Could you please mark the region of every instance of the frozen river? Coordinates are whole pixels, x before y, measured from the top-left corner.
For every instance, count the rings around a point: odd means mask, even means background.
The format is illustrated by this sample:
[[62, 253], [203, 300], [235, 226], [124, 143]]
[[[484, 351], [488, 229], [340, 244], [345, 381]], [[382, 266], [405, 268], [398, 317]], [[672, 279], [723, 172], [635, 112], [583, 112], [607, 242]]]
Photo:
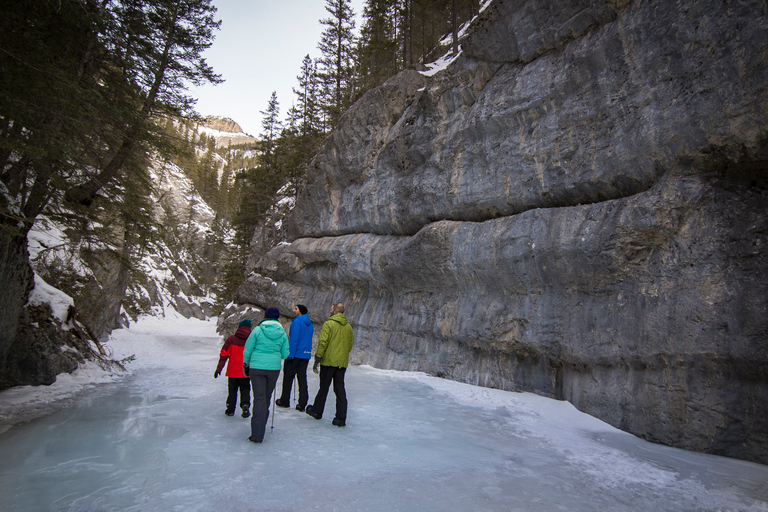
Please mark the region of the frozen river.
[[[221, 339], [213, 331], [213, 322], [179, 321], [164, 324], [148, 320], [127, 330], [116, 331], [109, 345], [119, 357], [136, 353], [128, 375], [79, 391], [74, 397], [46, 405], [52, 413], [16, 425], [0, 434], [0, 510], [7, 511], [172, 511], [320, 510], [453, 511], [768, 511], [768, 466], [680, 450], [645, 442], [575, 410], [570, 404], [532, 395], [479, 388], [418, 374], [352, 367], [347, 374], [349, 413], [346, 428], [332, 427], [333, 395], [329, 397], [325, 417], [319, 422], [293, 409], [277, 409], [262, 445], [248, 443], [249, 420], [225, 416], [226, 378], [213, 379]], [[310, 372], [310, 403], [317, 388], [317, 377]]]

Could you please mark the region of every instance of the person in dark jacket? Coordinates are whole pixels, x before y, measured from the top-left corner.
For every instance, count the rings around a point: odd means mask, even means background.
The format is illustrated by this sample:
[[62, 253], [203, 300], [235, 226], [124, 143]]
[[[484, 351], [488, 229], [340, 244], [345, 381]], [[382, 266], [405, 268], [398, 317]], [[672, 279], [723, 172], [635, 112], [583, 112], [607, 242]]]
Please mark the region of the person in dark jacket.
[[319, 388], [313, 404], [307, 406], [305, 412], [319, 421], [322, 417], [326, 399], [331, 383], [336, 397], [336, 412], [332, 424], [339, 427], [345, 427], [348, 407], [345, 389], [344, 379], [349, 360], [349, 354], [353, 346], [353, 331], [344, 314], [345, 307], [341, 302], [332, 305], [329, 320], [324, 323], [320, 331], [313, 369], [314, 373], [318, 373], [318, 365], [320, 365], [320, 377]]
[[225, 414], [232, 417], [236, 408], [238, 391], [240, 395], [240, 403], [243, 418], [248, 418], [250, 414], [250, 379], [243, 374], [243, 352], [246, 341], [251, 332], [251, 322], [248, 318], [240, 322], [235, 333], [227, 338], [220, 352], [220, 358], [214, 375], [215, 379], [220, 375], [225, 364], [229, 361], [226, 373], [228, 380], [228, 393]]
[[313, 325], [307, 314], [308, 310], [303, 304], [296, 304], [293, 309], [295, 317], [290, 326], [289, 339], [289, 356], [285, 361], [283, 367], [282, 395], [275, 403], [279, 407], [289, 407], [291, 390], [295, 376], [298, 383], [299, 393], [296, 410], [304, 412], [308, 399], [308, 391], [306, 371], [311, 356], [313, 332]]

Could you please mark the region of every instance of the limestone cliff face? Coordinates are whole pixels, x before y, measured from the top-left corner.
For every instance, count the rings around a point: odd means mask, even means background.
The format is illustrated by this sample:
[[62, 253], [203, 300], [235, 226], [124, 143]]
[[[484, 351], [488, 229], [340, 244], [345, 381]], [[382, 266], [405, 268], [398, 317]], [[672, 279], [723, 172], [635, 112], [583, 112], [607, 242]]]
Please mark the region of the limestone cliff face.
[[251, 144], [258, 140], [254, 137], [244, 133], [240, 125], [230, 118], [210, 116], [204, 119], [199, 127], [211, 129], [206, 134], [215, 137], [217, 147], [226, 147], [231, 145], [246, 144]]
[[768, 463], [768, 168], [768, 12], [764, 2], [568, 1], [496, 0], [479, 16], [463, 42], [464, 53], [451, 67], [429, 78], [408, 70], [365, 95], [347, 112], [312, 164], [307, 184], [285, 224], [289, 240], [268, 253], [238, 293], [237, 301], [289, 310], [294, 303], [306, 304], [314, 321], [321, 322], [331, 301], [344, 301], [357, 338], [352, 361], [381, 367], [425, 371], [452, 379], [511, 390], [526, 390], [570, 401], [578, 408], [632, 433], [666, 444]]
[[230, 118], [212, 116], [204, 119], [201, 125], [218, 131], [230, 133], [242, 133], [243, 131], [239, 124]]

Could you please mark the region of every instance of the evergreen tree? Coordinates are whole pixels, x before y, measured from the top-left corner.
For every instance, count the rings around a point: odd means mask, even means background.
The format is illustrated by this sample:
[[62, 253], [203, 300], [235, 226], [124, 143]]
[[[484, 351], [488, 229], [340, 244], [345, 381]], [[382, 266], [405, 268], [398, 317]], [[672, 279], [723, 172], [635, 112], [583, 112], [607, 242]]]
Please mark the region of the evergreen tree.
[[320, 70], [319, 74], [325, 88], [325, 93], [322, 99], [322, 106], [329, 126], [335, 126], [341, 113], [346, 109], [355, 93], [354, 88], [354, 35], [353, 31], [355, 26], [354, 13], [350, 4], [350, 0], [326, 0], [326, 10], [331, 16], [320, 21], [325, 26], [318, 47], [323, 55], [319, 60]]
[[262, 125], [261, 142], [260, 146], [261, 152], [261, 162], [260, 167], [268, 171], [276, 171], [276, 157], [275, 152], [276, 140], [279, 134], [281, 128], [281, 124], [279, 120], [279, 104], [277, 99], [276, 92], [273, 91], [265, 111], [259, 111], [263, 116]]
[[317, 83], [318, 78], [316, 71], [315, 64], [312, 60], [307, 54], [302, 62], [301, 73], [297, 78], [298, 82], [298, 88], [292, 89], [296, 98], [296, 102], [289, 116], [289, 120], [293, 119], [296, 124], [295, 128], [303, 135], [316, 135], [322, 131], [319, 109]]
[[397, 25], [399, 4], [399, 0], [368, 0], [363, 11], [363, 24], [357, 50], [358, 64], [358, 73], [361, 88], [366, 89], [377, 86], [400, 70], [397, 34]]
[[15, 229], [22, 220], [20, 232], [25, 235], [36, 218], [57, 195], [78, 177], [84, 168], [97, 164], [104, 148], [113, 141], [112, 136], [122, 126], [122, 116], [126, 114], [121, 98], [132, 94], [124, 85], [104, 42], [105, 32], [110, 29], [108, 11], [99, 4], [74, 0], [63, 0], [59, 2], [3, 2], [0, 12], [0, 125], [0, 179], [16, 205], [12, 211], [7, 204], [3, 212], [3, 223]]
[[103, 186], [119, 177], [124, 165], [136, 154], [145, 155], [148, 148], [142, 146], [142, 142], [152, 142], [155, 146], [162, 144], [154, 127], [154, 117], [190, 113], [195, 100], [184, 93], [188, 84], [198, 85], [206, 82], [219, 83], [221, 79], [206, 62], [201, 53], [213, 44], [214, 32], [221, 24], [213, 18], [216, 10], [210, 0], [125, 0], [115, 8], [116, 20], [122, 29], [114, 34], [109, 41], [120, 62], [125, 78], [136, 88], [138, 105], [130, 118], [126, 119], [122, 137], [108, 158], [98, 166], [98, 172], [92, 174], [86, 182], [67, 191], [68, 201], [89, 204]]
[[279, 118], [279, 105], [275, 91], [268, 102], [266, 110], [260, 112], [263, 116], [261, 139], [259, 144], [260, 154], [258, 165], [247, 169], [237, 174], [234, 186], [240, 189], [240, 204], [238, 210], [233, 219], [233, 224], [236, 234], [236, 244], [242, 247], [248, 247], [256, 227], [260, 225], [265, 221], [267, 212], [274, 203], [275, 198], [274, 194], [285, 181], [279, 170], [279, 140], [281, 125]]
[[9, 195], [19, 205], [12, 211], [5, 207], [4, 222], [15, 225], [15, 219], [23, 221], [22, 234], [30, 229], [36, 217], [48, 207], [56, 209], [64, 190], [71, 201], [87, 204], [107, 185], [127, 179], [126, 172], [146, 167], [147, 142], [157, 146], [162, 129], [156, 122], [159, 115], [189, 111], [193, 100], [183, 94], [186, 84], [220, 80], [202, 58], [200, 53], [212, 43], [214, 30], [220, 25], [212, 17], [215, 10], [209, 0], [127, 0], [34, 2], [25, 0], [20, 2], [4, 2], [0, 7], [0, 108], [0, 177]]
[[196, 164], [192, 170], [192, 179], [201, 197], [211, 206], [215, 209], [219, 186], [218, 175], [218, 165], [214, 151], [215, 147], [215, 139], [211, 137], [205, 141], [206, 151], [203, 156]]

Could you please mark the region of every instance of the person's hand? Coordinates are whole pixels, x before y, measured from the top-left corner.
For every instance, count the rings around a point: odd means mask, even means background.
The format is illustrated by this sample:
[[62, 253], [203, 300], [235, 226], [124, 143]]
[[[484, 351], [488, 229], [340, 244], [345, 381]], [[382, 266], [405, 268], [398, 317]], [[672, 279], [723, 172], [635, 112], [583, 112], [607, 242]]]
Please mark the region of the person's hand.
[[244, 364], [243, 367], [243, 372], [246, 377], [249, 376], [249, 366], [246, 364]]
[[322, 360], [322, 357], [315, 356], [315, 360], [313, 366], [313, 372], [318, 375], [319, 371], [318, 367]]
[[221, 371], [220, 370], [216, 370], [214, 374], [214, 378], [217, 378], [221, 373]]

